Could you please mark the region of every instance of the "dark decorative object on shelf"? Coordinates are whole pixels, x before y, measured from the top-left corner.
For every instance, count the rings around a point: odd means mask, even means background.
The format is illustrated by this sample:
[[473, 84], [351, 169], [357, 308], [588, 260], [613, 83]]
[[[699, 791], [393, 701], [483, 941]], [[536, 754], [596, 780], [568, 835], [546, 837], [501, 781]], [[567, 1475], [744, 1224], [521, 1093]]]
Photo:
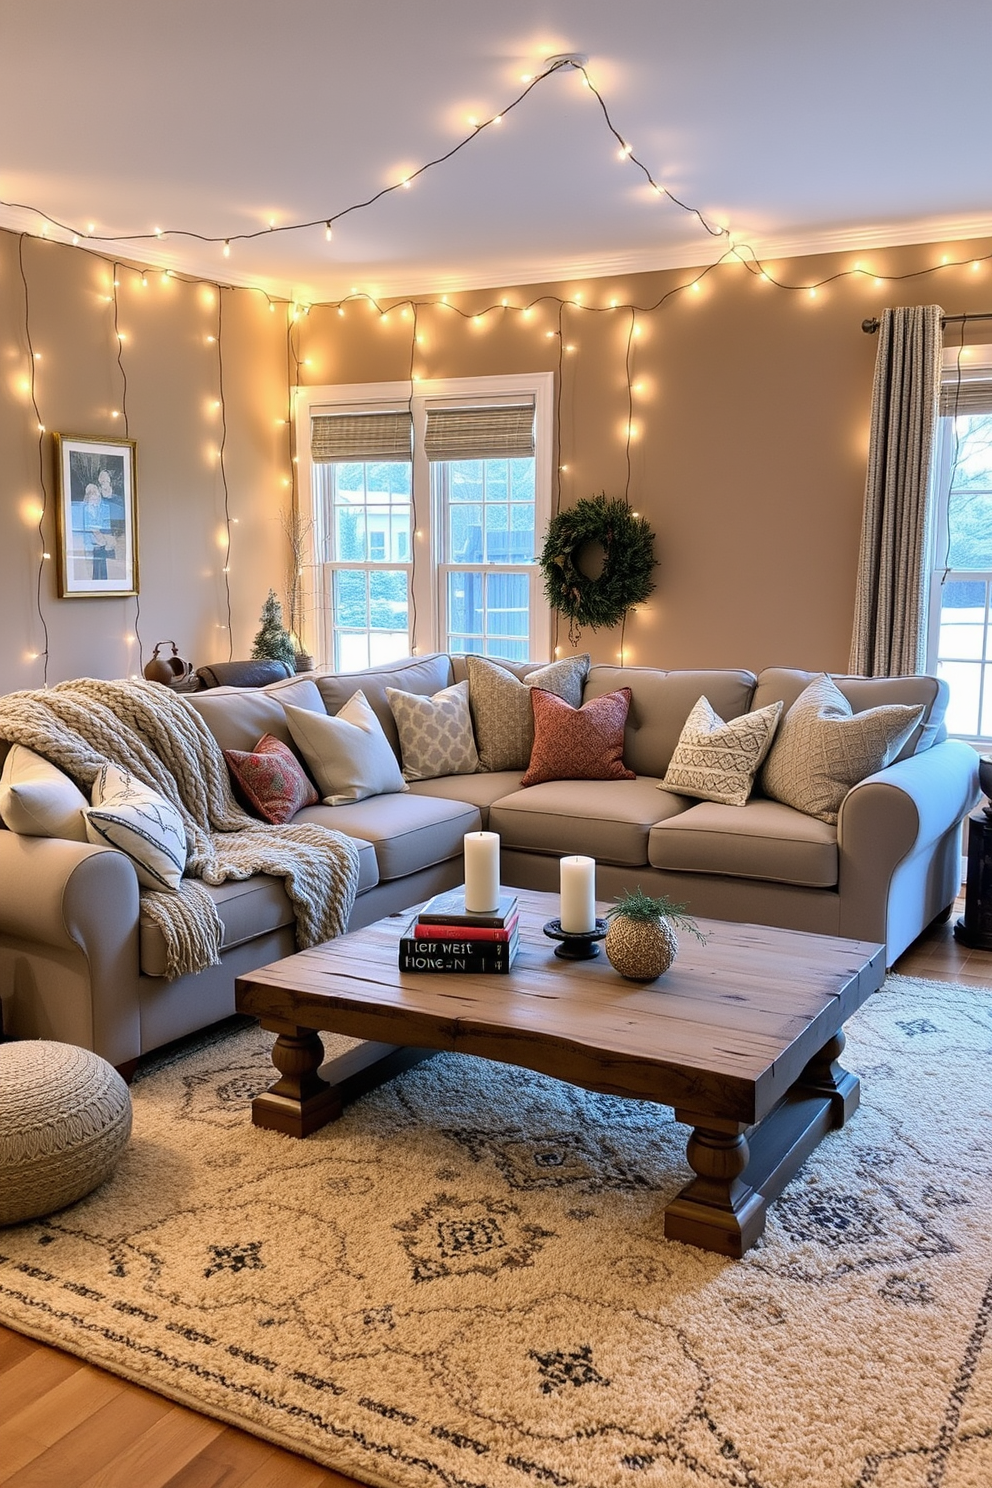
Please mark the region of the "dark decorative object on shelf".
[[293, 676], [293, 668], [285, 661], [259, 660], [215, 662], [197, 669], [197, 676], [203, 688], [226, 687], [260, 687]]
[[[654, 535], [645, 519], [635, 515], [623, 499], [609, 499], [605, 494], [582, 500], [551, 518], [539, 560], [545, 582], [545, 595], [550, 605], [568, 618], [572, 627], [610, 628], [622, 621], [628, 609], [646, 599], [655, 587], [651, 574], [656, 562], [653, 552]], [[594, 577], [582, 569], [583, 550], [602, 549], [602, 570]]]
[[979, 781], [987, 800], [984, 808], [975, 810], [969, 818], [968, 831], [965, 913], [954, 925], [954, 936], [958, 942], [968, 947], [992, 950], [992, 755], [979, 755]]
[[[191, 664], [180, 657], [175, 641], [163, 640], [155, 644], [152, 657], [143, 669], [145, 678], [176, 689], [195, 690], [196, 685]], [[171, 645], [172, 651], [171, 656], [160, 656], [160, 649]], [[195, 682], [193, 688], [186, 685], [191, 681]]]
[[554, 949], [556, 957], [569, 960], [590, 959], [599, 955], [598, 941], [604, 939], [607, 933], [607, 921], [598, 917], [595, 922], [595, 930], [587, 932], [566, 932], [562, 930], [560, 919], [549, 920], [543, 927], [543, 932], [548, 938], [562, 942]]
[[261, 627], [254, 640], [251, 655], [252, 660], [274, 660], [286, 663], [291, 672], [295, 671], [295, 647], [292, 639], [282, 622], [282, 608], [271, 588], [261, 611]]

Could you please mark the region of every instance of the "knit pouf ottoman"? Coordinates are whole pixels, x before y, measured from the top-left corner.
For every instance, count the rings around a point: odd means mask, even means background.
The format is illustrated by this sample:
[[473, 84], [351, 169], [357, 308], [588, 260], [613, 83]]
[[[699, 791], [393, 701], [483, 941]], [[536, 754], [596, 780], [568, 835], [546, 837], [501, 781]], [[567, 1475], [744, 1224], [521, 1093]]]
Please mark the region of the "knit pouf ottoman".
[[112, 1065], [94, 1053], [68, 1044], [41, 1040], [24, 1040], [0, 1045], [0, 1225], [8, 1225], [51, 1213], [85, 1196], [109, 1177], [131, 1134], [131, 1103], [128, 1087]]

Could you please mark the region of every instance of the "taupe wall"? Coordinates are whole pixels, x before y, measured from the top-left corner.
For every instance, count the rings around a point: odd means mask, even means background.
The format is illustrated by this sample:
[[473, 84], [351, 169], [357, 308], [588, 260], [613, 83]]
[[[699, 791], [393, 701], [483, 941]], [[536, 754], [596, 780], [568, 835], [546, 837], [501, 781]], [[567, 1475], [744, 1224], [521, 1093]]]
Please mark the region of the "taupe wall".
[[[293, 331], [302, 381], [314, 384], [403, 379], [413, 364], [420, 377], [455, 376], [558, 368], [558, 299], [583, 298], [562, 311], [561, 447], [562, 501], [625, 488], [627, 310], [605, 310], [612, 299], [642, 307], [632, 351], [636, 437], [631, 446], [630, 500], [657, 533], [658, 589], [626, 626], [627, 661], [676, 666], [797, 664], [840, 671], [847, 665], [875, 347], [859, 322], [885, 305], [938, 302], [948, 314], [992, 310], [992, 267], [970, 268], [971, 257], [992, 251], [984, 242], [867, 251], [777, 262], [769, 266], [782, 281], [805, 286], [862, 263], [888, 282], [860, 274], [827, 285], [816, 294], [786, 293], [734, 263], [707, 274], [698, 293], [677, 293], [656, 310], [646, 309], [693, 275], [678, 272], [451, 296], [459, 311], [498, 306], [479, 326], [445, 305], [419, 305], [416, 320], [397, 306], [384, 321], [365, 302], [310, 310]], [[284, 595], [287, 564], [283, 527], [292, 472], [285, 416], [296, 360], [287, 356], [287, 312], [251, 290], [223, 291], [221, 331], [231, 549], [229, 630], [224, 564], [225, 498], [216, 454], [220, 437], [216, 288], [119, 270], [118, 300], [130, 436], [137, 440], [141, 593], [135, 599], [57, 599], [54, 561], [41, 566], [40, 605], [49, 638], [48, 682], [75, 675], [119, 676], [139, 670], [136, 617], [145, 661], [155, 640], [171, 636], [194, 664], [247, 653], [269, 585]], [[0, 550], [0, 689], [41, 685], [44, 633], [37, 600], [41, 545], [33, 512], [41, 501], [37, 420], [25, 391], [30, 326], [40, 415], [46, 429], [98, 437], [123, 434], [121, 378], [116, 359], [110, 265], [83, 250], [0, 232], [0, 338], [5, 373], [0, 391]], [[48, 434], [39, 440], [49, 509], [43, 524], [46, 550], [54, 552], [54, 483]], [[580, 643], [599, 660], [615, 659], [620, 634], [585, 632]], [[503, 295], [515, 306], [536, 302], [530, 317], [498, 308]], [[919, 276], [946, 256], [966, 263]]]

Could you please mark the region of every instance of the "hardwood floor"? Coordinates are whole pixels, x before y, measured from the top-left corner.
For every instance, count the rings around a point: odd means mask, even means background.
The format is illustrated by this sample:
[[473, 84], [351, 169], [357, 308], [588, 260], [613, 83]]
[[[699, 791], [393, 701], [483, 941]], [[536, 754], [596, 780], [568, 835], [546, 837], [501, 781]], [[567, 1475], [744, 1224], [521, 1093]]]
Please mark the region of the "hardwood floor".
[[[0, 1483], [15, 1488], [359, 1488], [355, 1481], [172, 1402], [59, 1351], [0, 1326]], [[992, 988], [992, 952], [970, 950], [953, 940], [953, 923], [963, 911], [963, 899], [957, 902], [949, 922], [931, 928], [895, 964], [896, 973]]]

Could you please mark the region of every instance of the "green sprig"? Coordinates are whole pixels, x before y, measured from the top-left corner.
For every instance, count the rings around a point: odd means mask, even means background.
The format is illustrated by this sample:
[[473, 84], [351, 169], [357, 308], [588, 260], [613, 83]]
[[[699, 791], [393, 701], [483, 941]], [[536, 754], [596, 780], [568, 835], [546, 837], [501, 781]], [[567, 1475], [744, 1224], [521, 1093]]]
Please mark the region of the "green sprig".
[[623, 917], [638, 922], [654, 922], [662, 918], [667, 920], [676, 928], [692, 934], [704, 945], [708, 937], [700, 931], [694, 919], [686, 914], [686, 904], [676, 903], [664, 895], [655, 898], [644, 893], [639, 886], [634, 890], [624, 891], [607, 913], [607, 918]]

